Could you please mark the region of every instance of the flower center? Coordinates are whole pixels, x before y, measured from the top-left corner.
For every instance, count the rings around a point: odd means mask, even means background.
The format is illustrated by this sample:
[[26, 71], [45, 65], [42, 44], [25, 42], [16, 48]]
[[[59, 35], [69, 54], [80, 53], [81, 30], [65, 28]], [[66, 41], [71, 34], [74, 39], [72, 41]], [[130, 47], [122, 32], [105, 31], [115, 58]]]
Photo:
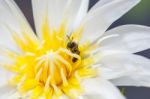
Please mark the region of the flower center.
[[[57, 85], [55, 86], [62, 84], [67, 85], [68, 83], [68, 79], [72, 74], [74, 71], [72, 70], [76, 68], [74, 67], [72, 67], [72, 63], [70, 59], [73, 58], [71, 57], [78, 59], [81, 63], [81, 59], [80, 56], [72, 53], [66, 49], [61, 48], [61, 49], [57, 50], [59, 51], [53, 52], [52, 50], [45, 53], [47, 54], [40, 56], [36, 58], [35, 59], [36, 63], [35, 61], [35, 72], [36, 74], [35, 79], [44, 84], [45, 85], [45, 89], [49, 87], [49, 85]], [[80, 64], [79, 62], [77, 63]], [[64, 56], [65, 55], [67, 56]]]
[[[71, 36], [68, 40], [66, 37], [66, 32], [64, 28], [66, 26], [62, 25], [58, 31], [54, 31], [51, 34], [47, 24], [44, 24], [42, 30], [42, 42], [35, 36], [25, 33], [23, 33], [23, 38], [20, 38], [18, 35], [14, 35], [14, 40], [18, 46], [22, 51], [21, 55], [10, 51], [7, 52], [10, 58], [11, 57], [14, 63], [10, 64], [5, 64], [5, 67], [10, 71], [14, 73], [14, 77], [9, 81], [11, 85], [16, 87], [18, 91], [19, 95], [18, 97], [27, 97], [32, 99], [36, 99], [42, 97], [44, 97], [44, 99], [52, 99], [53, 96], [56, 99], [64, 95], [68, 97], [74, 97], [81, 93], [82, 89], [80, 85], [83, 78], [87, 78], [91, 77], [96, 76], [96, 70], [90, 67], [93, 63], [93, 59], [91, 56], [87, 57], [84, 57], [92, 50], [88, 48], [89, 44], [90, 43], [79, 44], [78, 45], [77, 40], [79, 40], [79, 35], [81, 31], [79, 30], [74, 33], [73, 32]], [[74, 39], [69, 39], [72, 37]]]

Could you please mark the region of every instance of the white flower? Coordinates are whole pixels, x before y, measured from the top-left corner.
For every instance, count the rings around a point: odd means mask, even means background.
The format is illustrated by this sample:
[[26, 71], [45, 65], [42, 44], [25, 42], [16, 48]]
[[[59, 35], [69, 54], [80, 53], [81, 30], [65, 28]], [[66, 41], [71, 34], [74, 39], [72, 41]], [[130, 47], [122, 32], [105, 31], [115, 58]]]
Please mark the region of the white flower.
[[32, 0], [33, 11], [37, 35], [33, 32], [25, 18], [13, 0], [0, 0], [0, 59], [1, 69], [0, 74], [1, 80], [0, 95], [0, 99], [66, 99], [113, 99], [125, 99], [119, 91], [113, 84], [117, 85], [134, 86], [141, 86], [150, 87], [150, 61], [144, 57], [133, 54], [134, 53], [150, 48], [150, 28], [145, 26], [133, 25], [124, 25], [111, 30], [106, 31], [111, 24], [127, 12], [141, 0], [101, 0], [93, 7], [88, 11], [89, 0]]

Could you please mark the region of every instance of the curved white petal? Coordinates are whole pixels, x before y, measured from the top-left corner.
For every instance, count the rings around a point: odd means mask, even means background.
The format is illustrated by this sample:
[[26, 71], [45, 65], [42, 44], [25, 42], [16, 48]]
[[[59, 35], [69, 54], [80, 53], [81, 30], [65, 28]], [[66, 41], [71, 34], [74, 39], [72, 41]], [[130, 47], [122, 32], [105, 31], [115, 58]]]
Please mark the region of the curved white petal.
[[7, 27], [4, 26], [0, 24], [0, 36], [1, 34], [0, 39], [0, 55], [2, 53], [2, 49], [6, 49], [4, 48], [9, 49], [10, 49], [14, 51], [19, 51], [19, 50], [16, 45], [13, 39], [12, 34], [14, 34], [10, 32]]
[[88, 99], [86, 97], [82, 96], [78, 96], [77, 99]]
[[33, 32], [26, 19], [14, 1], [15, 0], [0, 0], [0, 13], [1, 11], [0, 16], [0, 44], [1, 48], [7, 47], [8, 48], [13, 49], [11, 50], [15, 50], [17, 49], [13, 40], [12, 41], [12, 37], [15, 33], [17, 34], [21, 37], [23, 33], [27, 33], [32, 36], [35, 36]]
[[53, 29], [57, 29], [64, 20], [63, 20], [65, 8], [67, 6], [67, 2], [70, 2], [67, 0], [48, 0], [48, 10], [47, 8], [48, 14], [48, 20], [51, 28]]
[[130, 72], [129, 72], [124, 75], [119, 77], [120, 78], [112, 79], [111, 81], [115, 84], [119, 86], [136, 86], [140, 87], [138, 86], [150, 87], [150, 78], [149, 80], [150, 76], [150, 60], [145, 58], [141, 56], [135, 55], [127, 55], [126, 58], [125, 62], [131, 65], [129, 66], [135, 69], [130, 69]]
[[14, 88], [9, 86], [7, 84], [0, 87], [0, 99], [18, 99], [20, 97], [13, 97], [15, 94], [15, 89]]
[[112, 23], [118, 19], [132, 8], [138, 3], [139, 3], [140, 0], [113, 0], [115, 1], [106, 4], [102, 7], [99, 7], [93, 11], [89, 12], [88, 14], [83, 21], [82, 26], [83, 24], [84, 28], [83, 36], [82, 40], [93, 40], [93, 39], [98, 37], [102, 35], [108, 28]]
[[89, 5], [89, 0], [68, 0], [68, 2], [65, 8], [64, 15], [63, 19], [64, 18], [63, 20], [62, 18], [62, 22], [65, 18], [67, 21], [67, 25], [68, 23], [67, 30], [67, 34], [69, 35], [77, 28], [78, 28], [81, 23], [82, 20], [87, 13]]
[[111, 99], [109, 98], [114, 99], [125, 99], [123, 95], [120, 93], [118, 89], [109, 82], [101, 78], [90, 78], [92, 79], [87, 79], [83, 81], [82, 85], [85, 91], [84, 97], [87, 97], [84, 99]]
[[1, 81], [0, 87], [5, 84], [8, 83], [8, 79], [6, 75], [8, 75], [7, 72], [0, 68], [0, 83]]
[[135, 64], [134, 61], [130, 60], [132, 59], [134, 55], [130, 54], [132, 55], [123, 53], [118, 54], [120, 53], [114, 53], [116, 54], [107, 55], [100, 58], [98, 64], [95, 66], [98, 67], [99, 73], [100, 76], [106, 79], [115, 79], [121, 77], [125, 75], [130, 74], [134, 71], [138, 70], [137, 69]]
[[58, 98], [60, 99], [70, 99], [65, 95], [63, 95]]
[[48, 1], [49, 0], [43, 0], [45, 1], [41, 0], [32, 0], [32, 7], [33, 11], [34, 21], [35, 26], [37, 35], [40, 37], [41, 37], [41, 33], [40, 35], [41, 31], [41, 25], [44, 23], [41, 23], [45, 20], [43, 19], [47, 17], [46, 14], [47, 16]]
[[7, 27], [7, 28], [12, 30], [14, 32], [19, 33], [26, 32], [30, 34], [30, 33], [34, 33], [33, 32], [27, 21], [25, 17], [18, 7], [14, 1], [15, 0], [0, 0], [0, 13], [1, 11], [0, 16], [1, 16], [0, 19], [0, 24], [2, 24]]
[[108, 3], [113, 2], [113, 0], [101, 0], [97, 2], [90, 10], [91, 11], [93, 11], [98, 8], [103, 6]]
[[11, 76], [12, 78], [12, 73], [4, 69], [6, 68], [2, 67], [5, 65], [3, 64], [11, 64], [12, 62], [12, 60], [8, 59], [9, 58], [1, 55], [0, 56], [0, 87], [5, 84], [9, 83], [9, 80]]
[[80, 22], [83, 18], [87, 12], [89, 0], [44, 0], [46, 1], [38, 0], [32, 0], [32, 4], [34, 16], [34, 19], [37, 33], [41, 38], [41, 27], [46, 18], [48, 18], [49, 23], [51, 27], [51, 28], [56, 29], [60, 26], [63, 21], [67, 21], [68, 25], [68, 27], [67, 28], [69, 33], [73, 31], [73, 29], [77, 27], [80, 23]]
[[114, 37], [104, 40], [101, 42], [100, 43], [100, 47], [108, 49], [121, 50], [125, 50], [130, 52], [131, 53], [135, 53], [150, 48], [150, 44], [149, 46], [150, 40], [150, 27], [137, 25], [123, 25], [125, 26], [120, 26], [111, 30], [107, 31], [103, 37], [111, 35], [119, 35], [115, 37]]
[[86, 14], [87, 14], [89, 5], [89, 0], [80, 0], [82, 1], [78, 12], [74, 23], [74, 28], [75, 30], [78, 26], [79, 27], [80, 24]]
[[111, 54], [103, 56], [99, 59], [99, 61], [95, 67], [97, 67], [99, 72], [99, 75], [104, 78], [113, 81], [116, 85], [129, 86], [143, 86], [150, 87], [150, 60], [138, 55], [123, 53], [114, 53], [116, 54]]

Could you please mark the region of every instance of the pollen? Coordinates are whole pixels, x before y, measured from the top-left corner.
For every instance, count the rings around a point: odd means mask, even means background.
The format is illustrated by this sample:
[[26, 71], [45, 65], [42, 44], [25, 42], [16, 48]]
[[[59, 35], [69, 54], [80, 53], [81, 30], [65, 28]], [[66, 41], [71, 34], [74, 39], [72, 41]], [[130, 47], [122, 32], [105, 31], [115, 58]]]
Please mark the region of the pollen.
[[[17, 93], [18, 97], [32, 99], [58, 99], [64, 95], [70, 98], [74, 98], [83, 92], [84, 92], [81, 85], [82, 80], [87, 78], [94, 77], [97, 75], [96, 70], [90, 66], [94, 63], [94, 60], [91, 54], [87, 57], [84, 57], [89, 54], [92, 49], [89, 48], [89, 42], [85, 42], [81, 44], [79, 42], [82, 31], [82, 29], [80, 29], [72, 33], [71, 38], [72, 36], [75, 43], [78, 44], [78, 51], [81, 51], [78, 54], [74, 52], [67, 48], [67, 44], [71, 41], [67, 38], [66, 30], [66, 26], [65, 22], [61, 25], [59, 29], [55, 30], [51, 30], [51, 29], [47, 21], [44, 21], [42, 26], [41, 27], [41, 38], [39, 38], [35, 35], [32, 33], [22, 33], [23, 37], [21, 37], [15, 33], [13, 38], [16, 43], [16, 44], [21, 51], [21, 53], [17, 53], [9, 50], [6, 51], [7, 55], [11, 58], [12, 62], [11, 64], [4, 64], [4, 67], [9, 71], [13, 73], [13, 77], [9, 80], [9, 84], [12, 86], [17, 88], [16, 95]], [[71, 60], [76, 59], [76, 62]]]

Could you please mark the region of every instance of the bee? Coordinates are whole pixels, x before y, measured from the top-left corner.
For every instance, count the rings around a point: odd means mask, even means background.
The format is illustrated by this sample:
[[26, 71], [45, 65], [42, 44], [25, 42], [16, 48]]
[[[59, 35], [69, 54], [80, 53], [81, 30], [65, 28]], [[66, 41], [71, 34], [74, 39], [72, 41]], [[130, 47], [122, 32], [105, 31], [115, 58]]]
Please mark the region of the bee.
[[[71, 52], [75, 54], [80, 55], [80, 50], [79, 52], [78, 44], [74, 41], [72, 40], [74, 39], [70, 40], [70, 37], [68, 37], [70, 41], [67, 43], [67, 47]], [[75, 63], [78, 59], [74, 57], [73, 56], [72, 62], [74, 62]]]

